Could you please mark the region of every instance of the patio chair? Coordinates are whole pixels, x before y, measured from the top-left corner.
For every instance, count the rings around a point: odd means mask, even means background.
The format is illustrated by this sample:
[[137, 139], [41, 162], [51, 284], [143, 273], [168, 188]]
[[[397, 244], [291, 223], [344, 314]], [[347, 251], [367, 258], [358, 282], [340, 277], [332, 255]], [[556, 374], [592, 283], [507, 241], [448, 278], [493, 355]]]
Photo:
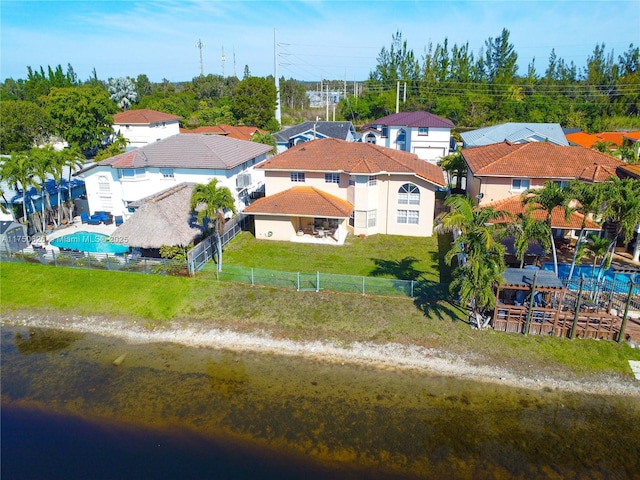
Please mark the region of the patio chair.
[[114, 218], [116, 227], [117, 226], [122, 225], [123, 221], [123, 217], [121, 216], [115, 216]]
[[89, 217], [88, 213], [84, 212], [83, 211], [80, 215], [82, 224], [83, 223], [88, 223], [89, 219]]

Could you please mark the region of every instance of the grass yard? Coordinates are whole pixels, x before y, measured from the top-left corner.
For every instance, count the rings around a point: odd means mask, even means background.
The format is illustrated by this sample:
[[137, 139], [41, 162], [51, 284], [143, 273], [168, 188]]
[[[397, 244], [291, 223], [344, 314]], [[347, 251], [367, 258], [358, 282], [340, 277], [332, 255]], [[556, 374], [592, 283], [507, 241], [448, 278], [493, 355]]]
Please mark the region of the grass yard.
[[[388, 278], [406, 280], [425, 280], [435, 282], [446, 283], [450, 282], [450, 269], [444, 263], [444, 255], [449, 247], [450, 238], [442, 237], [439, 243], [439, 237], [422, 238], [398, 236], [375, 235], [364, 238], [349, 236], [343, 246], [320, 245], [258, 240], [249, 232], [243, 232], [223, 250], [223, 265], [230, 265], [282, 271], [310, 273], [320, 272], [325, 273]], [[211, 263], [206, 267], [205, 274], [215, 273], [215, 266]]]

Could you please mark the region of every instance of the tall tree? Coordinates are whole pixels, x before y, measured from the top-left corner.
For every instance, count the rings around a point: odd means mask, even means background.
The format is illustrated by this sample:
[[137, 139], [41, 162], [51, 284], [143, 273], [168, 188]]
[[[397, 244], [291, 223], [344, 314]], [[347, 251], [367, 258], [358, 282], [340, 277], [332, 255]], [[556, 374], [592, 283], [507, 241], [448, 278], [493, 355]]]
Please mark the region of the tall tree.
[[557, 253], [553, 237], [552, 212], [557, 207], [562, 207], [567, 220], [570, 216], [573, 210], [569, 205], [570, 199], [567, 190], [552, 181], [547, 181], [542, 188], [532, 188], [525, 190], [522, 195], [523, 204], [527, 206], [531, 210], [543, 210], [546, 214], [546, 221], [548, 228], [554, 264], [554, 272], [558, 275], [558, 266]]
[[20, 189], [22, 192], [23, 224], [28, 224], [28, 212], [26, 203], [27, 199], [27, 191], [33, 186], [35, 186], [33, 165], [28, 155], [25, 151], [19, 153], [12, 153], [10, 158], [5, 158], [0, 169], [0, 178], [8, 184], [15, 186], [16, 190]]
[[46, 100], [47, 109], [54, 123], [54, 126], [63, 138], [71, 145], [77, 146], [83, 151], [88, 151], [101, 145], [112, 132], [113, 119], [112, 114], [117, 112], [117, 107], [110, 99], [108, 93], [99, 87], [76, 87], [74, 88], [53, 88]]
[[246, 125], [254, 125], [261, 128], [266, 128], [271, 120], [275, 119], [275, 111], [277, 99], [277, 94], [275, 85], [272, 80], [258, 77], [250, 77], [241, 81], [235, 89], [232, 101], [232, 110], [237, 120]]
[[609, 223], [615, 226], [615, 234], [610, 246], [611, 254], [612, 258], [618, 241], [621, 238], [625, 244], [629, 243], [633, 237], [637, 225], [640, 224], [640, 180], [630, 178], [620, 179], [616, 177], [612, 177], [608, 184], [607, 193], [603, 216]]
[[33, 102], [20, 100], [0, 101], [0, 152], [6, 154], [19, 151], [26, 151], [35, 146], [44, 144], [51, 134], [52, 130], [52, 122], [46, 110]]
[[32, 164], [33, 172], [38, 179], [35, 183], [36, 189], [40, 194], [42, 231], [44, 235], [46, 231], [47, 222], [51, 209], [50, 195], [46, 185], [47, 177], [53, 173], [55, 163], [54, 158], [56, 155], [54, 148], [48, 145], [42, 148], [32, 148], [29, 152], [29, 160]]
[[137, 103], [138, 99], [135, 85], [132, 79], [128, 77], [120, 77], [118, 78], [110, 78], [109, 80], [107, 89], [110, 95], [110, 99], [122, 110], [126, 110], [130, 108], [132, 104]]
[[194, 186], [191, 198], [191, 210], [197, 213], [197, 221], [207, 229], [209, 221], [213, 223], [213, 233], [216, 239], [217, 265], [217, 273], [221, 272], [222, 268], [222, 251], [221, 236], [224, 231], [225, 220], [224, 215], [225, 210], [236, 213], [234, 198], [230, 190], [226, 187], [218, 187], [218, 179], [213, 179], [207, 184], [198, 184]]
[[466, 177], [467, 171], [467, 164], [462, 155], [459, 151], [443, 157], [438, 161], [438, 165], [451, 177], [456, 177], [456, 185], [455, 187], [456, 193], [461, 193], [462, 189], [462, 179]]
[[462, 306], [470, 305], [474, 315], [479, 314], [495, 306], [495, 288], [501, 283], [505, 265], [504, 260], [505, 248], [498, 239], [504, 226], [501, 221], [511, 216], [508, 212], [477, 206], [472, 198], [464, 195], [450, 195], [443, 203], [451, 210], [439, 216], [436, 228], [437, 233], [453, 232], [455, 237], [451, 248], [444, 258], [449, 262], [457, 257], [460, 263], [454, 271], [454, 280], [451, 284], [451, 290], [459, 295]]

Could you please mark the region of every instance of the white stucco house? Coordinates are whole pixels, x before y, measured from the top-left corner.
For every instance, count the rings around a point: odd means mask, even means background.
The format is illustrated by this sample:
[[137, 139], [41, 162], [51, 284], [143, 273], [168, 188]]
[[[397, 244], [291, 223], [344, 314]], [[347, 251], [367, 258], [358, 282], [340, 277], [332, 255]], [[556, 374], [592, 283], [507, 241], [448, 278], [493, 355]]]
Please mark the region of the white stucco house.
[[428, 237], [433, 234], [436, 190], [445, 185], [444, 174], [440, 167], [419, 159], [415, 154], [364, 143], [327, 138], [297, 145], [265, 161], [255, 169], [265, 171], [265, 197], [257, 200], [245, 209], [243, 213], [254, 215], [256, 239], [333, 244], [343, 244], [347, 234], [362, 235], [385, 234]]
[[121, 216], [126, 220], [134, 211], [128, 207], [131, 203], [165, 190], [183, 182], [205, 184], [215, 178], [219, 181], [218, 185], [228, 187], [234, 195], [237, 210], [242, 211], [249, 202], [249, 195], [263, 185], [264, 172], [254, 170], [254, 166], [264, 161], [272, 146], [215, 135], [192, 134], [188, 135], [176, 135], [87, 166], [75, 174], [84, 180], [90, 213], [105, 211], [115, 216]]
[[435, 164], [441, 158], [455, 151], [455, 143], [451, 135], [451, 130], [456, 126], [449, 120], [424, 111], [401, 112], [378, 119], [364, 126], [361, 131], [361, 141], [416, 154], [419, 158]]
[[148, 109], [142, 109], [138, 110], [128, 110], [114, 115], [113, 131], [116, 135], [120, 134], [129, 142], [128, 149], [138, 148], [180, 133], [179, 121], [181, 117], [166, 113]]

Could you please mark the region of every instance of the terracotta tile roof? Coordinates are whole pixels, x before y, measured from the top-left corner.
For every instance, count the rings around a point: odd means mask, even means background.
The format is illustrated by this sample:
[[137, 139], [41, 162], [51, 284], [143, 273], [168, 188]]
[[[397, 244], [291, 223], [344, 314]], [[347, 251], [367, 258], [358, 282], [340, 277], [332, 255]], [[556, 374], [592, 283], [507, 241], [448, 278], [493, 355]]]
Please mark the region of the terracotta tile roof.
[[426, 161], [418, 159], [417, 155], [407, 152], [387, 148], [367, 143], [353, 142], [332, 138], [326, 138], [303, 143], [295, 146], [286, 151], [272, 157], [256, 167], [266, 170], [303, 171], [315, 171], [373, 175], [386, 173], [393, 174], [414, 174], [440, 187], [445, 185], [444, 174], [441, 168]]
[[490, 145], [463, 149], [461, 153], [474, 176], [543, 178], [550, 179], [578, 179], [586, 181], [605, 181], [611, 176], [615, 176], [616, 168], [624, 163], [617, 159], [599, 152], [578, 146], [559, 146], [544, 142], [517, 144], [504, 142]]
[[167, 138], [98, 162], [87, 167], [77, 173], [85, 172], [97, 166], [109, 166], [113, 168], [144, 168], [148, 167], [169, 168], [215, 169], [228, 170], [267, 153], [273, 148], [268, 145], [224, 137], [226, 136], [194, 134], [195, 135], [175, 135]]
[[148, 109], [141, 109], [137, 110], [129, 110], [113, 115], [114, 124], [147, 124], [170, 121], [178, 120], [182, 117], [166, 113]]
[[252, 136], [255, 132], [266, 133], [266, 131], [254, 126], [235, 126], [223, 124], [212, 126], [203, 126], [192, 129], [180, 129], [180, 133], [191, 134], [191, 133], [202, 134], [213, 134], [222, 135], [241, 140], [250, 141]]
[[[564, 210], [560, 207], [556, 207], [552, 212], [552, 227], [562, 229], [581, 229], [584, 216], [578, 212], [573, 212], [568, 222], [565, 218]], [[501, 210], [509, 212], [513, 215], [524, 214], [527, 207], [522, 204], [522, 196], [518, 195], [490, 203], [482, 206], [492, 207], [497, 210]], [[590, 230], [601, 230], [601, 226], [587, 218], [585, 225], [585, 229]], [[547, 211], [543, 210], [536, 210], [532, 212], [532, 216], [539, 220], [546, 220]], [[510, 219], [504, 218], [501, 222], [511, 222]]]
[[371, 125], [403, 126], [412, 127], [423, 127], [446, 128], [452, 129], [456, 127], [451, 120], [441, 117], [425, 111], [416, 111], [414, 112], [401, 112], [383, 117], [363, 126], [365, 128]]
[[640, 139], [640, 131], [633, 131], [631, 132], [602, 132], [594, 134], [588, 134], [584, 132], [579, 132], [571, 133], [566, 135], [567, 139], [571, 142], [587, 148], [592, 148], [597, 142], [610, 142], [617, 146], [622, 146], [624, 137], [634, 140]]
[[298, 186], [276, 194], [259, 199], [244, 209], [244, 213], [271, 215], [296, 215], [335, 218], [348, 218], [353, 211], [353, 205], [344, 200], [313, 187], [303, 186]]

